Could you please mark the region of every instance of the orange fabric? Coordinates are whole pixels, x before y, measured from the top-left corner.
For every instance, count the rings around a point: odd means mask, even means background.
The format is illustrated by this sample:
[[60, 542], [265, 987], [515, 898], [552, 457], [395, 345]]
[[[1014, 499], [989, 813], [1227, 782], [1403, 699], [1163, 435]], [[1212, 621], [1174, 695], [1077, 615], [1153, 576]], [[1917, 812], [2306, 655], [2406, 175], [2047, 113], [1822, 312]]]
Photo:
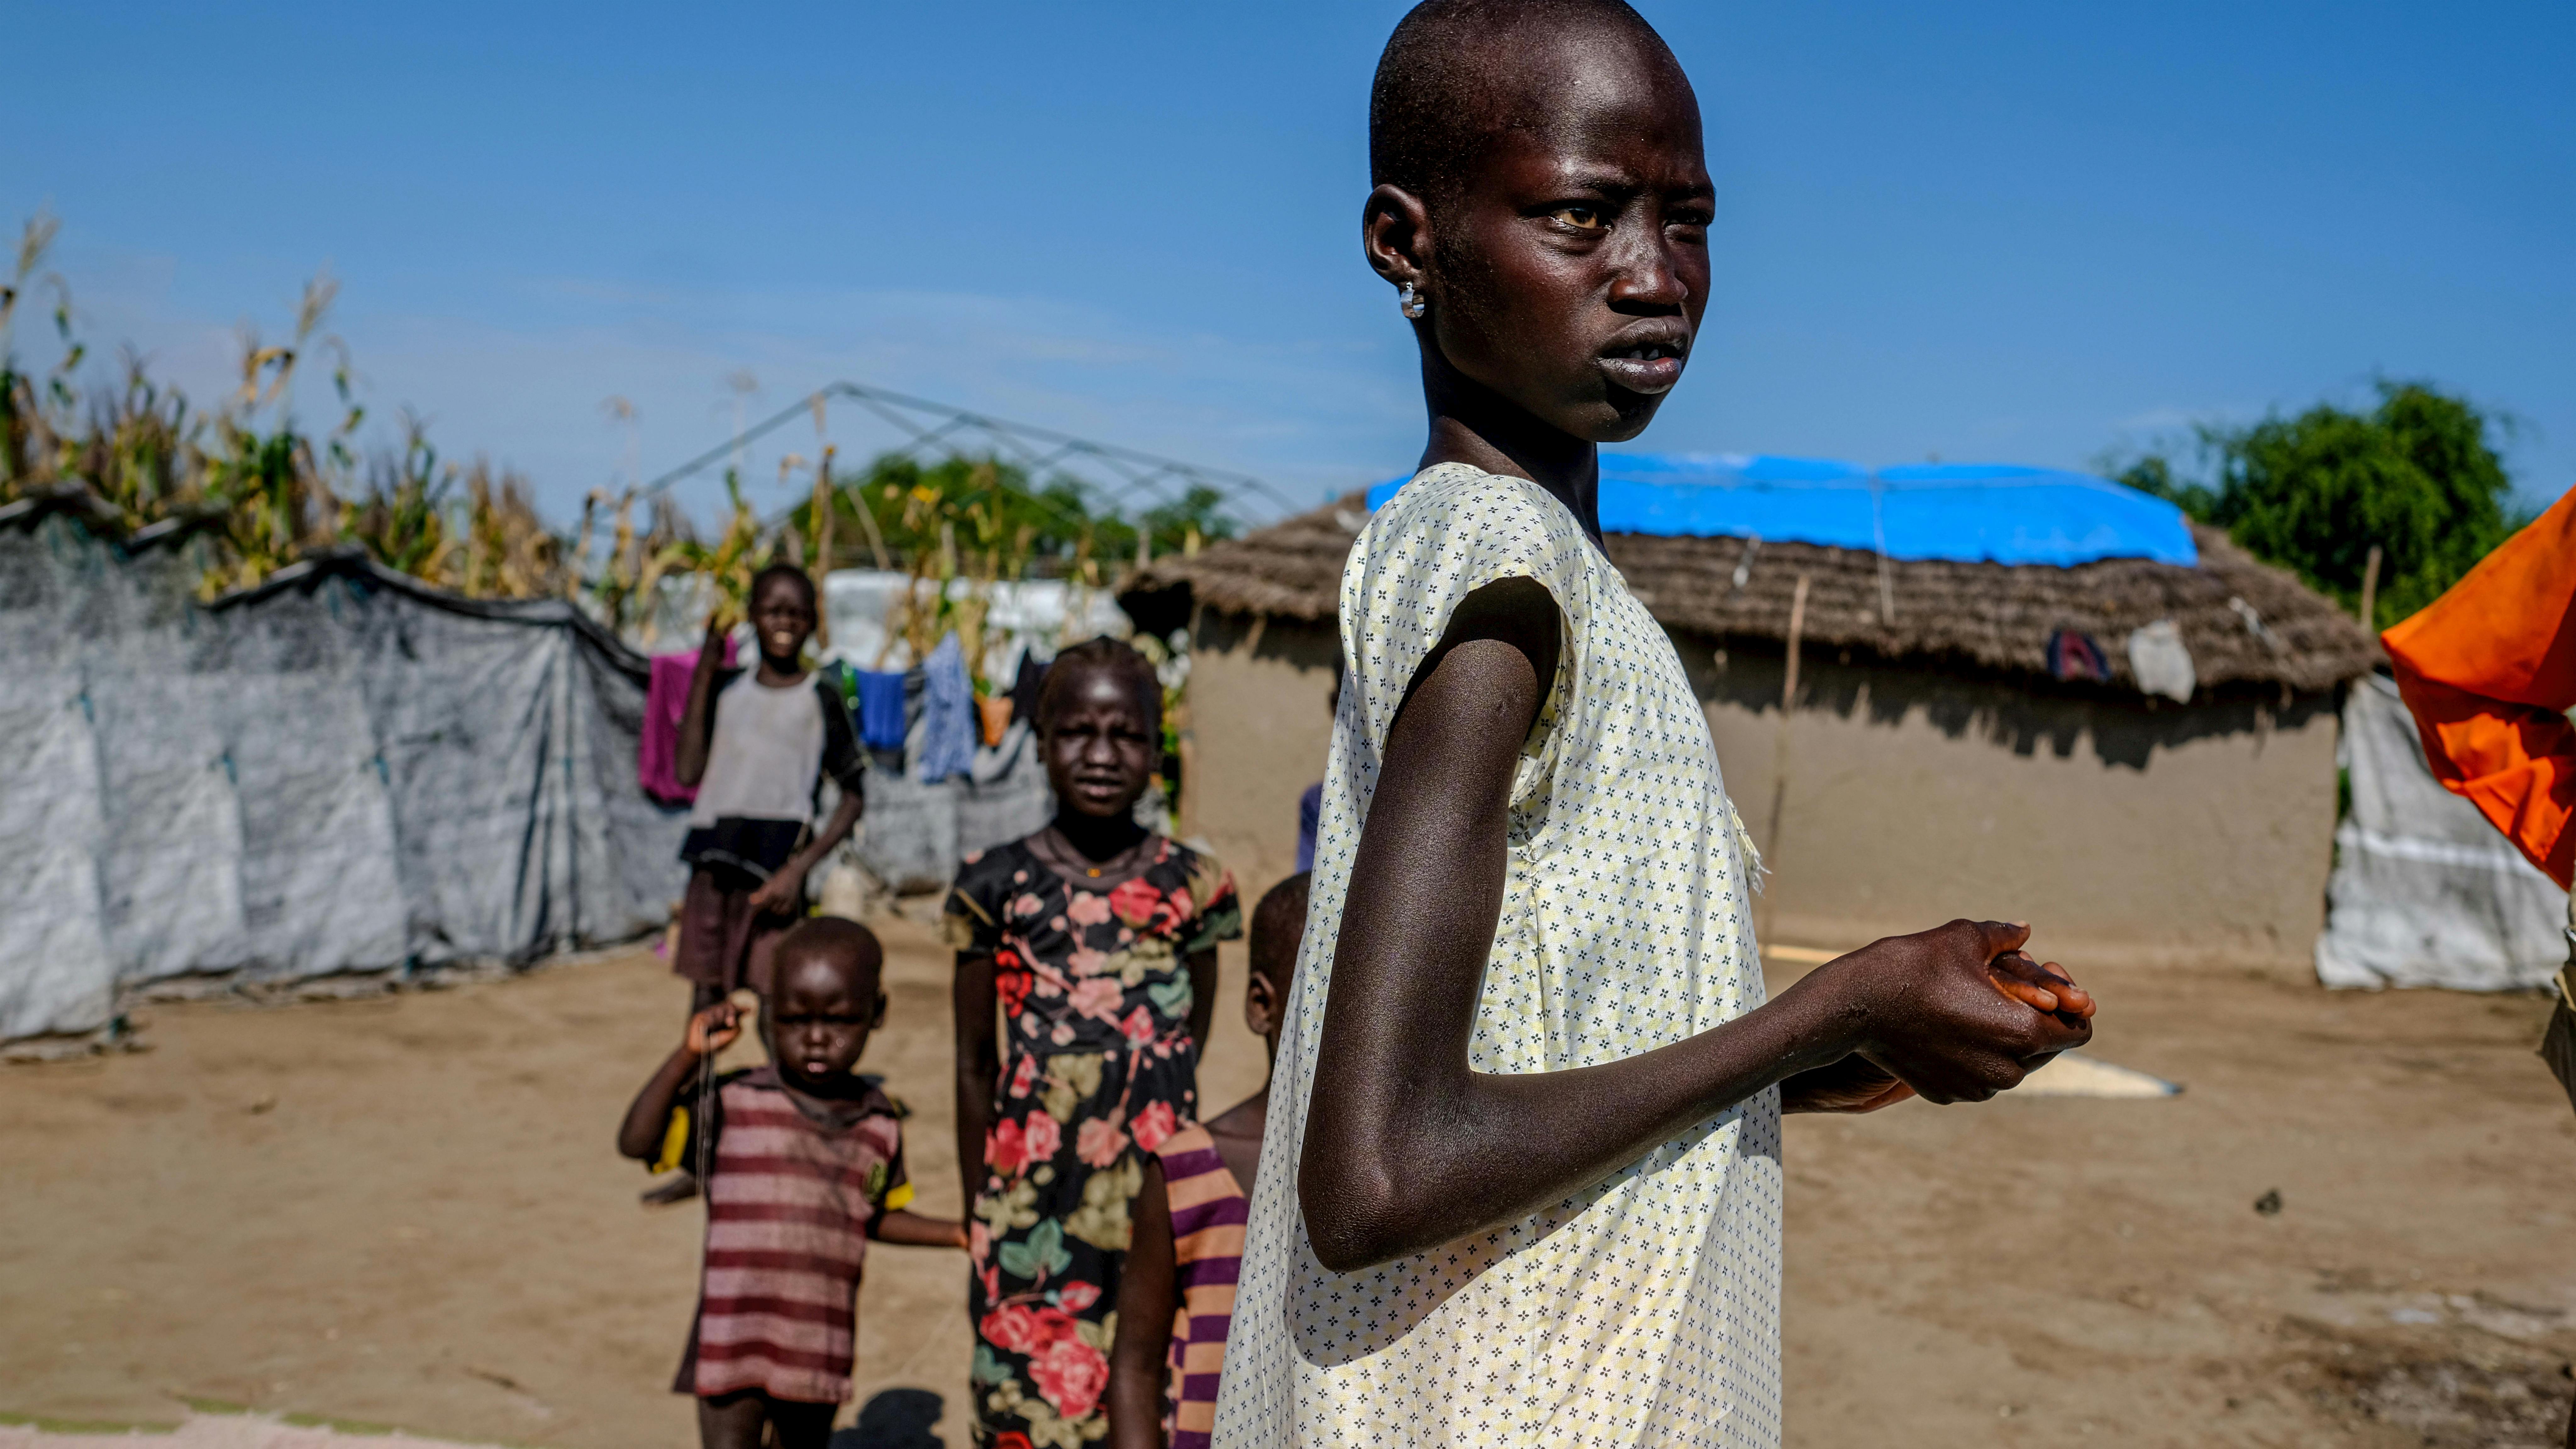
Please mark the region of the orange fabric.
[[2576, 705], [2576, 490], [2571, 490], [2537, 520], [2508, 540], [2433, 604], [2383, 634], [2401, 694], [2415, 718], [2432, 771], [2445, 787], [2469, 800], [2539, 868], [2566, 889], [2576, 868], [2576, 732], [2565, 712]]

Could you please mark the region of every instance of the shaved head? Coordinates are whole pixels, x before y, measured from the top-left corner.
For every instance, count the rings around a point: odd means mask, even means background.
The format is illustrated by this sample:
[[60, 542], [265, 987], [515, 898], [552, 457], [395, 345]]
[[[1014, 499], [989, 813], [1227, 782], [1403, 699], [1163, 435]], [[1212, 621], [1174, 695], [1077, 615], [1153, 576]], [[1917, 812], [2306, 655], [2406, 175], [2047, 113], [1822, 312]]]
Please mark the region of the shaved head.
[[828, 915], [803, 919], [780, 936], [773, 949], [773, 978], [783, 984], [791, 971], [811, 965], [827, 968], [853, 997], [871, 999], [879, 990], [883, 961], [882, 946], [871, 930], [856, 922]]
[[1403, 18], [1385, 50], [1372, 91], [1372, 189], [1361, 215], [1362, 247], [1372, 269], [1393, 287], [1421, 350], [1433, 435], [1423, 457], [1525, 476], [1560, 475], [1569, 491], [1593, 487], [1597, 460], [1590, 446], [1636, 437], [1679, 378], [1710, 293], [1708, 232], [1716, 194], [1706, 168], [1702, 119], [1687, 76], [1663, 40], [1622, 0], [1429, 0]]
[[[1390, 38], [1375, 75], [1370, 102], [1371, 184], [1395, 186], [1427, 201], [1444, 199], [1460, 185], [1488, 140], [1499, 131], [1544, 126], [1563, 94], [1547, 94], [1583, 77], [1566, 75], [1562, 46], [1571, 40], [1587, 60], [1618, 66], [1643, 61], [1681, 77], [1681, 68], [1656, 31], [1623, 0], [1426, 0], [1403, 18]], [[1557, 64], [1534, 64], [1542, 51], [1558, 51]]]

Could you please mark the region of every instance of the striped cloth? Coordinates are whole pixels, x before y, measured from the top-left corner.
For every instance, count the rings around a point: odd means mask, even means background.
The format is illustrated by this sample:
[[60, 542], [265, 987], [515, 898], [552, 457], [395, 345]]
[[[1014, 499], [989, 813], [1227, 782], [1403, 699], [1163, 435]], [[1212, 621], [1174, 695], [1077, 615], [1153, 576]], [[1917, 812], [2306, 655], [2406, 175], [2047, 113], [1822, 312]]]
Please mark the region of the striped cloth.
[[708, 1220], [701, 1296], [687, 1354], [673, 1389], [707, 1398], [751, 1388], [790, 1402], [839, 1403], [850, 1397], [856, 1298], [866, 1246], [880, 1214], [906, 1206], [913, 1194], [904, 1165], [898, 1108], [873, 1083], [856, 1103], [814, 1102], [802, 1108], [768, 1067], [719, 1083], [712, 1163], [705, 1186]]
[[1170, 1344], [1169, 1414], [1165, 1429], [1170, 1449], [1205, 1449], [1209, 1445], [1227, 1336], [1234, 1304], [1248, 1212], [1246, 1196], [1219, 1156], [1205, 1127], [1193, 1124], [1177, 1130], [1154, 1150], [1162, 1164], [1171, 1214], [1179, 1297]]

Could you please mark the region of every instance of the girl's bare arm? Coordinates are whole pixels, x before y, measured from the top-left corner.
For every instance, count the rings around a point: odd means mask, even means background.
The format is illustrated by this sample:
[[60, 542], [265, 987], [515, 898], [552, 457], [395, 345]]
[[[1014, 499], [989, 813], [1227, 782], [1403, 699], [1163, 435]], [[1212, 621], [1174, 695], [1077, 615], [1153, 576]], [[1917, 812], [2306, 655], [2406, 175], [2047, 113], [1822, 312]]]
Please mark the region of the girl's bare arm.
[[1188, 1016], [1189, 1031], [1203, 1058], [1208, 1044], [1219, 987], [1218, 951], [1213, 945], [1189, 954], [1184, 962], [1193, 990], [1193, 1000]]
[[994, 958], [987, 954], [959, 952], [953, 986], [956, 1140], [961, 1182], [969, 1213], [986, 1180], [984, 1145], [992, 1123], [995, 1091], [1000, 1068], [994, 1021], [997, 1008]]
[[967, 1230], [960, 1222], [924, 1217], [901, 1208], [882, 1215], [875, 1224], [874, 1236], [885, 1242], [899, 1245], [965, 1249], [968, 1245]]
[[1473, 593], [1416, 676], [1394, 722], [1362, 834], [1340, 928], [1300, 1165], [1299, 1200], [1318, 1260], [1347, 1272], [1513, 1220], [1597, 1182], [1692, 1124], [1804, 1072], [1825, 1074], [1856, 1053], [1933, 1101], [1980, 1100], [2016, 1083], [2032, 1064], [2089, 1038], [2089, 1024], [2068, 1024], [2001, 995], [1986, 964], [2027, 939], [2027, 927], [1965, 921], [1877, 943], [1820, 968], [1762, 1008], [1685, 1041], [1604, 1066], [1519, 1076], [1473, 1072], [1466, 1059], [1484, 967], [1491, 951], [1506, 881], [1508, 800], [1517, 757], [1557, 667], [1558, 615], [1546, 591], [1526, 579], [1504, 581]]
[[695, 788], [703, 778], [710, 745], [716, 680], [721, 668], [725, 636], [731, 626], [721, 609], [711, 614], [693, 671], [675, 749], [674, 773], [680, 784]]
[[755, 910], [790, 914], [802, 908], [804, 882], [813, 867], [848, 836], [864, 812], [865, 799], [863, 787], [844, 788], [832, 815], [808, 844], [754, 891], [751, 904]]
[[1117, 1326], [1110, 1357], [1109, 1411], [1109, 1449], [1163, 1449], [1162, 1413], [1172, 1326], [1178, 1305], [1175, 1252], [1168, 1196], [1159, 1158], [1143, 1154], [1144, 1184], [1133, 1204], [1131, 1242], [1118, 1285]]
[[739, 1034], [738, 1011], [730, 1002], [720, 1002], [697, 1013], [690, 1020], [682, 1043], [640, 1090], [621, 1123], [617, 1141], [620, 1155], [650, 1163], [659, 1154], [673, 1109], [681, 1092], [700, 1071], [703, 1059], [730, 1044]]

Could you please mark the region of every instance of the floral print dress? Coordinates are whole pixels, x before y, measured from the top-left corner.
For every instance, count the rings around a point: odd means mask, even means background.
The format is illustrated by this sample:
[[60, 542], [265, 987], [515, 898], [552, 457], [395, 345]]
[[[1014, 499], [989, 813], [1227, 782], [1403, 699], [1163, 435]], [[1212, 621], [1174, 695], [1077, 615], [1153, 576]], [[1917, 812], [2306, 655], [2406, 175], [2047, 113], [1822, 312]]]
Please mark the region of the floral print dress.
[[969, 1309], [979, 1337], [973, 1364], [976, 1442], [990, 1449], [1077, 1449], [1106, 1437], [1105, 1397], [1119, 1273], [1129, 1241], [1131, 1204], [1143, 1182], [1142, 1157], [1195, 1117], [1196, 1044], [1188, 1027], [1194, 997], [1186, 957], [1241, 933], [1241, 907], [1232, 879], [1213, 859], [1157, 837], [1140, 872], [1122, 881], [1069, 880], [1019, 841], [966, 860], [946, 905], [950, 944], [994, 960], [1002, 1068], [985, 1155], [989, 1174], [973, 1208]]

